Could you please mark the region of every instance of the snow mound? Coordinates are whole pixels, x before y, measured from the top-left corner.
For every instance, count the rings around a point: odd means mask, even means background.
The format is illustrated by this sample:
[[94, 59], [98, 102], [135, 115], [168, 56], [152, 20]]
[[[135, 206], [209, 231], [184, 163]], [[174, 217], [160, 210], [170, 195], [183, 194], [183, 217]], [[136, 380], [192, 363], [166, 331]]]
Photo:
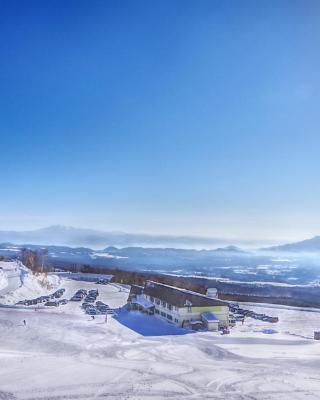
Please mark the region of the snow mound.
[[58, 276], [54, 275], [47, 275], [42, 273], [34, 274], [26, 267], [18, 261], [13, 262], [4, 262], [0, 263], [1, 270], [3, 277], [0, 276], [0, 297], [0, 303], [6, 305], [15, 305], [18, 301], [26, 299], [33, 299], [39, 296], [47, 294], [55, 289], [59, 286], [60, 280]]
[[7, 276], [2, 268], [1, 270], [0, 268], [0, 290], [4, 289], [8, 284], [8, 281]]

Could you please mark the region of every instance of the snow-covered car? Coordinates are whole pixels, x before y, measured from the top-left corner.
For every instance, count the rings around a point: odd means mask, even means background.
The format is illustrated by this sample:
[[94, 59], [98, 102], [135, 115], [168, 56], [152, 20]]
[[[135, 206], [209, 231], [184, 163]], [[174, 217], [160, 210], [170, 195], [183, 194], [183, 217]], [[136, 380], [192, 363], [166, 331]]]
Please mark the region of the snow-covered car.
[[17, 301], [16, 305], [28, 305], [28, 301], [26, 300], [22, 300], [18, 302]]
[[95, 298], [95, 297], [88, 296], [85, 298], [85, 302], [92, 303], [94, 303], [96, 299]]
[[86, 313], [90, 315], [97, 315], [98, 312], [97, 311], [95, 307], [89, 307], [86, 309]]

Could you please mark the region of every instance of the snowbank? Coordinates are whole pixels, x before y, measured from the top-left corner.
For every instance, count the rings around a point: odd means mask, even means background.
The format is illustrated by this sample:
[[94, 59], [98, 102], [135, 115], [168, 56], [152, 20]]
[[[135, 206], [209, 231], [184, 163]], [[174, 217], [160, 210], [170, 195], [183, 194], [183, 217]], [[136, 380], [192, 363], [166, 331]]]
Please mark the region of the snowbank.
[[58, 287], [61, 279], [56, 275], [34, 274], [27, 268], [18, 261], [14, 262], [4, 262], [0, 263], [0, 266], [4, 275], [4, 279], [7, 283], [0, 292], [0, 304], [12, 305], [21, 300], [28, 299], [32, 299], [48, 293], [48, 291], [52, 291]]
[[8, 284], [8, 279], [6, 274], [3, 269], [0, 269], [0, 290], [3, 290]]

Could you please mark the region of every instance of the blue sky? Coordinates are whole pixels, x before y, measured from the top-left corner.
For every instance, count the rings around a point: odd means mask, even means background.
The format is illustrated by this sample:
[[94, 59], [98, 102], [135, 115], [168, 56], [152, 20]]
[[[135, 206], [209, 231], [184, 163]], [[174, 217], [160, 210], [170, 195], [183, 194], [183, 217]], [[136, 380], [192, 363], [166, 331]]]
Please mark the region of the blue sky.
[[296, 239], [320, 233], [319, 136], [320, 6], [319, 1], [139, 1], [0, 1], [0, 78], [1, 142], [0, 175], [2, 187], [0, 199], [0, 228], [29, 229], [57, 223], [110, 230], [266, 239]]

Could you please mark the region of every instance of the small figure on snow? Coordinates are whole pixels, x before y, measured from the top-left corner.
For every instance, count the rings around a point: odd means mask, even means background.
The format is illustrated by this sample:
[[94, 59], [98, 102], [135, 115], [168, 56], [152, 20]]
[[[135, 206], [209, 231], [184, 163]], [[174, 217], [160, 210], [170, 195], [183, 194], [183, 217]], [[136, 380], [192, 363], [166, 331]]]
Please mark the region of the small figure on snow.
[[23, 320], [23, 323], [25, 327], [26, 325], [26, 320]]

